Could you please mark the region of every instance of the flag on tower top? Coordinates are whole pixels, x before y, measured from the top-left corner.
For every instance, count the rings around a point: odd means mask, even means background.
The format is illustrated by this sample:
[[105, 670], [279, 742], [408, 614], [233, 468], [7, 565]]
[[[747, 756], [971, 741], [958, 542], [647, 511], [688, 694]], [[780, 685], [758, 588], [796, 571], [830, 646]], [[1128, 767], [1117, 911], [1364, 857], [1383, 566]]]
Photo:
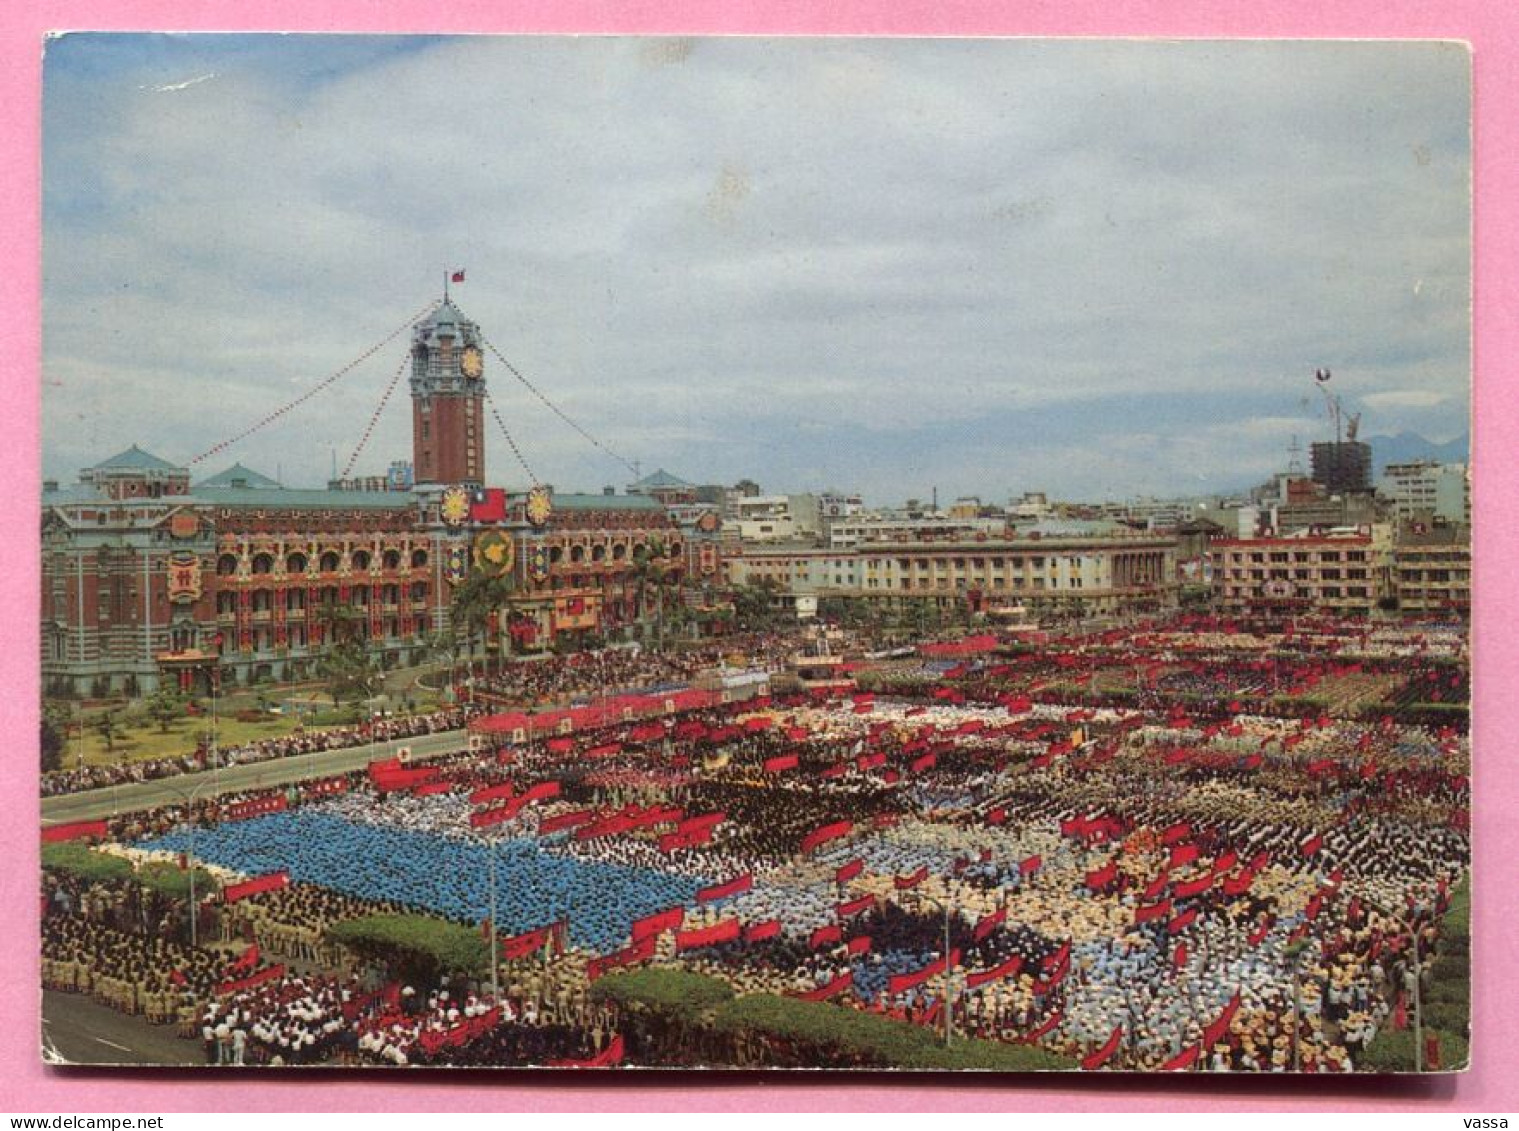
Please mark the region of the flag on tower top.
[[451, 282], [456, 283], [463, 283], [465, 280], [465, 269], [457, 269], [452, 272], [451, 277]]

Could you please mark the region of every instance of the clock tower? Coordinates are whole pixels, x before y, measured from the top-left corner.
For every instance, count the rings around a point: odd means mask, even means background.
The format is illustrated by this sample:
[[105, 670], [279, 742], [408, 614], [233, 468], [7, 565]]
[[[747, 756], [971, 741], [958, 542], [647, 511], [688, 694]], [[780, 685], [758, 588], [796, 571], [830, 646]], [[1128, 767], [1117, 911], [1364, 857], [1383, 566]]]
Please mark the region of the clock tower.
[[410, 384], [413, 407], [414, 472], [416, 484], [456, 484], [483, 485], [485, 475], [483, 413], [485, 389], [481, 343], [478, 325], [466, 320], [448, 299], [414, 327], [412, 339], [412, 369]]

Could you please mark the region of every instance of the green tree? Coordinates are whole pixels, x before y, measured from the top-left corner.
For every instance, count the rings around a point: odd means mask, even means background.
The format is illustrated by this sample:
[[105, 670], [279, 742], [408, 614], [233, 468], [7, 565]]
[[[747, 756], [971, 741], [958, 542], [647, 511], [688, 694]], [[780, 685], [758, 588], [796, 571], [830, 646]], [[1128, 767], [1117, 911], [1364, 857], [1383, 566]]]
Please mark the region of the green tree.
[[333, 647], [360, 639], [363, 616], [359, 610], [350, 605], [342, 604], [334, 600], [322, 601], [317, 610], [317, 623], [321, 627], [324, 638]]
[[776, 578], [763, 577], [756, 580], [734, 587], [731, 594], [736, 625], [740, 631], [762, 631], [773, 626], [777, 620], [775, 601], [783, 592], [783, 587]]
[[94, 721], [94, 727], [105, 743], [107, 752], [114, 752], [114, 744], [116, 737], [120, 734], [115, 711], [112, 709], [106, 709]]
[[329, 647], [318, 660], [316, 670], [319, 677], [325, 684], [336, 708], [346, 701], [360, 701], [371, 693], [375, 677], [375, 664], [362, 644], [354, 638]]
[[162, 733], [168, 733], [172, 724], [182, 716], [184, 711], [184, 700], [177, 692], [167, 687], [162, 687], [146, 700], [145, 707], [148, 715], [159, 724]]
[[487, 575], [475, 571], [454, 590], [449, 611], [449, 627], [456, 641], [462, 640], [467, 654], [473, 659], [476, 651], [476, 641], [485, 642], [492, 616], [497, 616], [501, 630], [499, 634], [503, 654], [509, 653], [509, 633], [504, 629], [515, 603], [515, 585], [510, 577]]
[[636, 586], [636, 602], [639, 618], [646, 631], [650, 613], [651, 597], [656, 637], [656, 648], [663, 649], [664, 609], [668, 593], [678, 585], [678, 564], [661, 539], [653, 539], [634, 549], [632, 577]]
[[61, 769], [68, 723], [68, 710], [62, 704], [44, 700], [40, 718], [40, 746], [41, 772], [46, 773]]

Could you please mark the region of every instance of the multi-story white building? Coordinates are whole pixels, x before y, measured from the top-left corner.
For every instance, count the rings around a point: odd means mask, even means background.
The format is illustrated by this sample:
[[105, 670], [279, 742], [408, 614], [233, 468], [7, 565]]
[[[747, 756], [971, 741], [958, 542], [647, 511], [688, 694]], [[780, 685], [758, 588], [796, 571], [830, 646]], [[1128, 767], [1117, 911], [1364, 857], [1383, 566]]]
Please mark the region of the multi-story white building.
[[868, 542], [850, 546], [817, 547], [798, 543], [743, 547], [742, 555], [727, 562], [729, 580], [737, 585], [771, 579], [795, 602], [831, 597], [864, 600], [895, 607], [925, 600], [943, 609], [968, 606], [974, 612], [1013, 602], [1045, 609], [1105, 613], [1174, 607], [1177, 594], [1177, 543], [1173, 537], [1123, 536], [988, 538], [933, 542], [914, 540]]
[[1231, 612], [1272, 612], [1314, 611], [1353, 616], [1369, 616], [1387, 587], [1388, 555], [1369, 529], [1352, 532], [1214, 541], [1211, 545], [1212, 575], [1220, 607]]
[[1470, 481], [1467, 464], [1444, 464], [1422, 461], [1412, 463], [1388, 465], [1378, 485], [1379, 491], [1392, 504], [1394, 520], [1401, 523], [1409, 521], [1422, 511], [1446, 522], [1466, 526], [1470, 524]]
[[935, 513], [912, 516], [904, 512], [878, 512], [858, 515], [831, 523], [828, 530], [828, 546], [838, 549], [878, 543], [907, 541], [922, 542], [964, 539], [983, 539], [1006, 536], [1007, 520], [997, 517], [957, 517]]

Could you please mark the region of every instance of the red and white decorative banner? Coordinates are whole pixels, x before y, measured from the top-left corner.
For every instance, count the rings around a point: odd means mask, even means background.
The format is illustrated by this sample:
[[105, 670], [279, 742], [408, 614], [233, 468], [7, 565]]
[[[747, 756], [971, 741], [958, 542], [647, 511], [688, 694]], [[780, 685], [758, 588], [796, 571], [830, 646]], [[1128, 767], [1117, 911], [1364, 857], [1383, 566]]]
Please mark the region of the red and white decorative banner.
[[852, 983], [852, 971], [847, 970], [842, 973], [824, 985], [814, 990], [798, 993], [794, 996], [801, 1000], [812, 1001], [823, 1001], [834, 996], [848, 988]]
[[678, 930], [684, 922], [685, 908], [678, 906], [664, 911], [646, 916], [634, 921], [631, 930], [631, 937], [636, 941], [662, 933], [668, 930]]
[[742, 925], [738, 919], [728, 919], [704, 928], [677, 932], [675, 938], [677, 952], [728, 942], [740, 938], [742, 931]]
[[224, 903], [231, 903], [263, 892], [284, 889], [289, 883], [289, 873], [283, 870], [253, 878], [240, 883], [229, 885], [223, 889], [222, 898]]
[[91, 837], [105, 838], [108, 834], [107, 821], [99, 820], [44, 827], [41, 831], [41, 842], [46, 843], [56, 843]]
[[700, 889], [696, 894], [696, 902], [701, 903], [713, 902], [718, 900], [745, 893], [753, 887], [753, 873], [747, 873], [727, 882]]

